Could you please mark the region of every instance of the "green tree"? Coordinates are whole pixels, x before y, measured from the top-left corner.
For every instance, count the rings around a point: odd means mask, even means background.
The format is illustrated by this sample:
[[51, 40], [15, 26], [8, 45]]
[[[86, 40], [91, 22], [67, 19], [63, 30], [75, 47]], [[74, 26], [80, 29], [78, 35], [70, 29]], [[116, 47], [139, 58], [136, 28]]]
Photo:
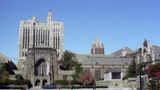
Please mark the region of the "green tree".
[[63, 53], [61, 60], [59, 61], [60, 65], [60, 69], [63, 70], [75, 70], [75, 72], [72, 76], [73, 78], [73, 82], [72, 80], [71, 84], [78, 84], [80, 80], [80, 78], [82, 74], [83, 70], [81, 66], [82, 66], [82, 65], [78, 63], [76, 56], [76, 54], [71, 52], [67, 50]]
[[74, 66], [75, 67], [76, 66], [78, 62], [76, 60], [76, 55], [73, 53], [67, 50], [63, 53], [63, 54], [61, 59], [59, 63], [60, 63], [60, 69], [63, 70], [72, 70]]
[[7, 64], [5, 63], [3, 64], [1, 64], [0, 67], [0, 85], [6, 84], [6, 83], [9, 79], [9, 72], [7, 70]]
[[76, 83], [79, 82], [80, 78], [81, 77], [83, 72], [83, 68], [82, 68], [81, 64], [77, 64], [75, 68], [75, 73], [76, 74], [72, 75], [73, 79], [74, 82], [72, 83]]
[[18, 80], [24, 80], [23, 77], [19, 74], [14, 77]]
[[132, 78], [137, 76], [137, 71], [135, 59], [134, 59], [128, 68], [126, 74], [124, 78], [128, 78], [131, 77]]
[[156, 80], [151, 80], [146, 84], [148, 85], [148, 89], [151, 90], [160, 90], [160, 88]]

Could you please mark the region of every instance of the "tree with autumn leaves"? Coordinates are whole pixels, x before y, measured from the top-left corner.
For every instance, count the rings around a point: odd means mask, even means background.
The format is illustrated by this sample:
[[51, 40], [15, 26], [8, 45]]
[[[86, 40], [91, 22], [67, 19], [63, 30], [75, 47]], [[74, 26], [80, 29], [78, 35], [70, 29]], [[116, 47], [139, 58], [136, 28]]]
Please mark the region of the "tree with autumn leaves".
[[80, 80], [81, 84], [86, 85], [91, 85], [95, 84], [95, 80], [91, 72], [89, 71], [87, 72], [82, 74], [80, 78]]
[[160, 90], [160, 80], [159, 82], [160, 76], [160, 63], [156, 63], [158, 64], [153, 64], [149, 65], [147, 69], [146, 70], [147, 73], [149, 78], [151, 78], [151, 79], [147, 85], [148, 85], [149, 89], [150, 90]]
[[157, 77], [155, 78], [160, 79], [160, 63], [157, 64], [149, 65], [147, 69], [146, 70], [148, 74], [149, 77]]

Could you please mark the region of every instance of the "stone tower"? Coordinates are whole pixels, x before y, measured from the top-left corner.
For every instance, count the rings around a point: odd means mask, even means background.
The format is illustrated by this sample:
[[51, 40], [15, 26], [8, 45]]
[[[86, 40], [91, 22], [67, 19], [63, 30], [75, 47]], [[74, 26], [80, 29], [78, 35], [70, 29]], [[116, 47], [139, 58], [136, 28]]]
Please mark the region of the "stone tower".
[[53, 19], [51, 10], [49, 10], [47, 17], [47, 18], [46, 22], [41, 22], [37, 20], [36, 16], [33, 16], [32, 19], [27, 20], [23, 21], [20, 22], [19, 35], [19, 52], [18, 65], [19, 69], [23, 69], [24, 68], [24, 64], [26, 60], [26, 57], [28, 53], [28, 49], [30, 48], [37, 47], [44, 46], [49, 48], [56, 49], [56, 51], [59, 56], [58, 59], [62, 55], [64, 46], [64, 37], [63, 24], [62, 22], [54, 21]]
[[91, 54], [97, 54], [104, 55], [104, 46], [102, 42], [100, 41], [98, 37], [97, 37], [93, 44], [92, 45], [91, 50]]
[[28, 56], [27, 54], [26, 59], [24, 71], [25, 71], [24, 76], [25, 79], [30, 80], [33, 86], [44, 86], [44, 85], [53, 83], [53, 81], [58, 79], [58, 56], [56, 50], [56, 49], [45, 47], [44, 47], [40, 46], [42, 47], [29, 48], [28, 51]]

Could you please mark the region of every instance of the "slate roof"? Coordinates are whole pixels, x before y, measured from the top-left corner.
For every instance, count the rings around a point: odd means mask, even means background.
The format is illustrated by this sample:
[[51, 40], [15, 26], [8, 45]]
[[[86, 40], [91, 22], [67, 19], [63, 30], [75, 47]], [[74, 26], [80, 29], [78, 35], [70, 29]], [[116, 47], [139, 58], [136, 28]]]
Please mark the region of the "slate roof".
[[106, 68], [105, 70], [105, 74], [107, 72], [121, 72], [122, 68]]
[[134, 52], [134, 51], [127, 47], [126, 47], [124, 48], [123, 48], [110, 54], [109, 56], [112, 57], [120, 57], [122, 55], [122, 51], [125, 50], [127, 51], [127, 54], [130, 54]]
[[102, 65], [128, 65], [132, 62], [133, 58], [127, 58], [113, 57], [109, 57], [105, 55], [99, 56], [88, 55], [87, 57], [83, 57], [83, 59], [81, 58], [83, 60], [79, 60], [81, 64], [86, 65], [88, 64], [93, 65], [97, 64]]
[[154, 51], [155, 59], [160, 59], [160, 47], [155, 45], [152, 45], [152, 50]]

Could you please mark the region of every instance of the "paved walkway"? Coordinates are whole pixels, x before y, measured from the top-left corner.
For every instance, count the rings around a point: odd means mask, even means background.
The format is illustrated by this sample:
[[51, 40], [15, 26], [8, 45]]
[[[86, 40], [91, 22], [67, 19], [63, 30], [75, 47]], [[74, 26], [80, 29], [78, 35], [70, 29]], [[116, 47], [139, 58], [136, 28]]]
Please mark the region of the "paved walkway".
[[[95, 89], [89, 88], [91, 89], [85, 88], [81, 89], [71, 89], [74, 90], [138, 90], [136, 88], [132, 89], [133, 88], [99, 88]], [[43, 89], [40, 87], [35, 87], [30, 90], [72, 90], [70, 89]]]

